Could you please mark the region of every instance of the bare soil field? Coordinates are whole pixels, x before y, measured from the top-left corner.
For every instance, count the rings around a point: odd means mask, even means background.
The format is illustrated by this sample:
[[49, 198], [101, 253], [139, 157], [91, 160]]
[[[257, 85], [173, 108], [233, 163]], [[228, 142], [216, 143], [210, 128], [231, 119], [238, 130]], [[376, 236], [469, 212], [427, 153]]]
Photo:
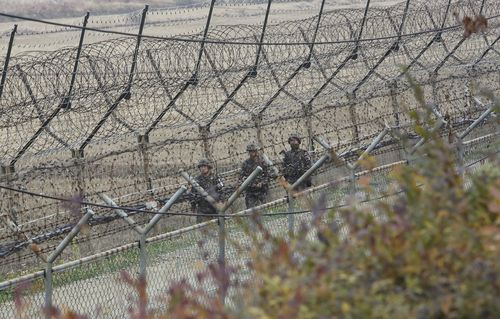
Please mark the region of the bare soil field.
[[[205, 25], [208, 12], [207, 2], [189, 1], [187, 5], [179, 1], [150, 1], [150, 7], [144, 30], [145, 35], [165, 37], [190, 35], [202, 32]], [[9, 35], [15, 22], [18, 26], [18, 34], [13, 50], [14, 55], [28, 51], [39, 50], [54, 50], [65, 47], [75, 47], [78, 43], [79, 30], [57, 26], [45, 25], [35, 22], [17, 20], [6, 22], [0, 21], [0, 50], [6, 50]], [[115, 11], [123, 11], [127, 14], [115, 13], [111, 15], [93, 14], [93, 7], [100, 13], [102, 2], [95, 3], [84, 1], [67, 1], [72, 4], [71, 10], [75, 13], [79, 12], [78, 17], [51, 19], [47, 21], [63, 24], [74, 25], [81, 25], [86, 11], [91, 11], [87, 27], [135, 34], [138, 32], [141, 13], [144, 3], [129, 1], [127, 6], [135, 10], [126, 10], [121, 8]], [[233, 3], [229, 2], [216, 3], [211, 24], [212, 26], [231, 25], [262, 25], [266, 7], [266, 3], [249, 1]], [[308, 18], [318, 14], [321, 1], [316, 0], [273, 2], [270, 20], [270, 24]], [[33, 18], [40, 18], [34, 12], [45, 11], [39, 7], [58, 6], [51, 1], [45, 0], [35, 3], [29, 2], [13, 5], [12, 1], [6, 0], [1, 12]], [[325, 10], [330, 10], [342, 8], [359, 8], [364, 6], [363, 1], [351, 0], [326, 1]], [[113, 39], [116, 35], [88, 31], [85, 44], [93, 43]], [[395, 0], [371, 0], [372, 6], [389, 6], [401, 1]], [[116, 8], [120, 3], [111, 2], [105, 6]]]

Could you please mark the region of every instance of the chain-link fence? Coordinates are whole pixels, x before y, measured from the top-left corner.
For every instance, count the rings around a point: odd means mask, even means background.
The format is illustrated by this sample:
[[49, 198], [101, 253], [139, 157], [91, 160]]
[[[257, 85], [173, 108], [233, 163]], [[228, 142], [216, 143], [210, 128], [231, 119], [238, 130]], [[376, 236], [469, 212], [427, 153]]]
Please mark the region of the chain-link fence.
[[[326, 159], [313, 174], [313, 185], [308, 195], [295, 199], [277, 181], [270, 184], [268, 202], [261, 211], [278, 214], [261, 218], [273, 232], [285, 234], [309, 219], [310, 205], [324, 196], [328, 207], [379, 199], [388, 189], [387, 173], [395, 163], [418, 161], [411, 149], [420, 143], [410, 113], [422, 111], [422, 105], [415, 100], [415, 81], [434, 116], [436, 128], [456, 149], [456, 164], [463, 175], [476, 167], [487, 154], [497, 154], [498, 148], [493, 96], [499, 92], [498, 51], [499, 1], [474, 0], [423, 2], [411, 0], [385, 7], [344, 8], [332, 10], [326, 2], [317, 0], [295, 17], [290, 15], [287, 1], [260, 1], [249, 15], [254, 23], [222, 25], [231, 17], [230, 7], [214, 1], [195, 8], [188, 20], [168, 21], [168, 25], [193, 21], [192, 32], [174, 37], [161, 33], [164, 18], [178, 15], [179, 11], [147, 8], [129, 14], [106, 17], [86, 16], [83, 20], [65, 24], [26, 18], [13, 28], [0, 33], [1, 44], [4, 51], [0, 96], [0, 221], [1, 316], [12, 317], [14, 288], [23, 281], [18, 274], [42, 268], [53, 275], [52, 287], [44, 287], [43, 271], [25, 276], [29, 284], [26, 312], [36, 317], [40, 306], [48, 301], [43, 291], [51, 288], [53, 304], [107, 317], [121, 317], [126, 296], [114, 297], [119, 270], [126, 269], [134, 273], [145, 272], [144, 254], [148, 255], [147, 274], [151, 296], [160, 296], [171, 281], [185, 276], [194, 283], [196, 270], [204, 268], [206, 255], [215, 260], [223, 251], [229, 263], [244, 264], [245, 257], [234, 257], [247, 239], [234, 219], [225, 220], [228, 242], [220, 242], [215, 222], [196, 227], [187, 194], [183, 194], [152, 224], [159, 207], [165, 206], [185, 182], [178, 170], [192, 174], [200, 157], [209, 157], [217, 174], [225, 180], [227, 196], [240, 188], [239, 171], [247, 143], [255, 140], [279, 169], [289, 133], [298, 132], [313, 160]], [[366, 171], [356, 163], [365, 151], [376, 159], [378, 170]], [[369, 196], [360, 192], [356, 181], [368, 173], [373, 191]], [[462, 17], [472, 18], [478, 28], [465, 37]], [[243, 211], [244, 201], [238, 197], [225, 213], [234, 214]], [[84, 213], [90, 213], [87, 224], [71, 233]], [[334, 152], [340, 161], [325, 156]], [[341, 227], [341, 234], [347, 238], [349, 232]], [[101, 297], [102, 308], [94, 309]], [[413, 77], [407, 79], [404, 67]], [[325, 152], [323, 143], [332, 148]]]
[[[353, 175], [349, 174], [312, 187], [301, 194], [292, 207], [284, 192], [276, 199], [255, 209], [245, 210], [227, 219], [224, 224], [226, 237], [224, 248], [224, 259], [229, 266], [239, 267], [238, 280], [247, 280], [250, 275], [246, 269], [249, 258], [246, 249], [251, 242], [250, 235], [252, 227], [256, 227], [252, 220], [257, 217], [264, 227], [273, 234], [287, 237], [290, 230], [290, 217], [295, 216], [295, 230], [303, 223], [311, 224], [311, 206], [320, 201], [324, 201], [325, 208], [338, 208], [349, 205], [370, 205], [372, 201], [391, 200], [401, 195], [401, 190], [392, 188], [388, 176], [394, 167], [407, 164], [407, 160], [390, 163], [367, 170], [358, 171]], [[125, 317], [135, 288], [127, 284], [121, 277], [123, 271], [128, 272], [134, 277], [140, 274], [140, 241], [130, 244], [72, 262], [54, 266], [52, 270], [52, 287], [50, 292], [52, 303], [61, 308], [69, 308], [96, 318], [120, 318]], [[147, 261], [146, 266], [148, 289], [152, 309], [160, 310], [166, 306], [165, 300], [169, 287], [180, 280], [186, 280], [195, 287], [217, 294], [217, 284], [212, 281], [200, 281], [198, 274], [206, 270], [207, 265], [217, 261], [221, 255], [220, 238], [220, 225], [214, 220], [145, 239]], [[46, 302], [46, 270], [1, 283], [1, 295], [0, 312], [3, 317], [14, 317], [16, 312], [13, 297], [17, 294], [22, 295], [24, 302], [18, 310], [31, 317], [42, 317], [40, 310]], [[498, 132], [468, 140], [464, 145], [464, 167], [466, 179], [478, 167], [498, 154]], [[349, 230], [345, 227], [339, 214], [334, 216], [339, 226], [339, 237], [348, 238]], [[370, 193], [365, 193], [356, 186], [364, 176], [369, 176]], [[343, 168], [335, 165], [325, 165], [321, 174], [335, 177], [334, 171]], [[373, 215], [381, 221], [384, 217], [374, 211]], [[258, 210], [258, 215], [250, 213]], [[234, 301], [230, 297], [228, 302]]]
[[[287, 2], [258, 2], [259, 20], [247, 25], [235, 24], [225, 25], [227, 10], [239, 9], [214, 1], [196, 8], [195, 18], [204, 22], [190, 34], [172, 37], [159, 34], [159, 20], [177, 15], [168, 10], [148, 8], [125, 15], [106, 17], [91, 16], [68, 24], [34, 20], [19, 21], [18, 28], [1, 33], [4, 50], [0, 104], [0, 164], [2, 168], [1, 210], [0, 267], [3, 273], [43, 266], [43, 261], [29, 247], [34, 242], [42, 254], [50, 254], [73, 226], [78, 216], [58, 201], [17, 192], [21, 190], [67, 197], [81, 197], [91, 202], [101, 202], [100, 194], [106, 194], [123, 206], [145, 208], [145, 202], [161, 205], [185, 181], [176, 173], [180, 168], [191, 172], [200, 157], [208, 157], [232, 189], [238, 186], [238, 169], [245, 156], [245, 144], [256, 140], [268, 156], [279, 166], [289, 133], [296, 130], [303, 138], [303, 145], [313, 154], [322, 149], [313, 138], [321, 137], [329, 141], [336, 151], [351, 160], [381, 132], [387, 124], [411, 135], [409, 112], [418, 110], [412, 87], [400, 65], [405, 65], [424, 92], [424, 96], [446, 120], [449, 130], [454, 133], [475, 120], [490, 107], [491, 100], [473, 88], [478, 86], [498, 93], [498, 2], [480, 0], [422, 2], [408, 0], [398, 5], [377, 7], [370, 5], [333, 10], [327, 1], [312, 1], [304, 16], [289, 16], [287, 21], [273, 19]], [[76, 238], [72, 249], [65, 250], [62, 259], [72, 260], [114, 247], [134, 239], [136, 234], [112, 209], [96, 208], [89, 232]], [[174, 216], [159, 222], [154, 230], [157, 234], [193, 224], [193, 218]], [[465, 39], [461, 19], [465, 16], [487, 20], [487, 28]], [[172, 210], [179, 213], [190, 212], [187, 200], [179, 200]], [[65, 49], [42, 51], [58, 43], [52, 36], [60, 37]], [[136, 223], [145, 224], [150, 216], [134, 214]], [[404, 155], [396, 152], [387, 152], [385, 162]], [[332, 170], [332, 176], [318, 175], [319, 180], [342, 175], [340, 170]], [[271, 192], [271, 200], [283, 194], [276, 186]], [[231, 209], [235, 212], [243, 206], [239, 200]]]

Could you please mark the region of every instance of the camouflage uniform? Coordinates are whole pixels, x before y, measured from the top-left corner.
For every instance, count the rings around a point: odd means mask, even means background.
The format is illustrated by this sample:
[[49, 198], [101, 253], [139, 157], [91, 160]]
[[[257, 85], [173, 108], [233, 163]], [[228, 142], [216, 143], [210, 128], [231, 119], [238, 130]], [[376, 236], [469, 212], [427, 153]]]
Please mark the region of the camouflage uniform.
[[[310, 156], [307, 151], [299, 148], [297, 148], [284, 152], [283, 167], [283, 175], [286, 180], [291, 184], [295, 183], [311, 166], [311, 160]], [[301, 191], [312, 185], [311, 179], [310, 177], [297, 186], [295, 190], [297, 191]], [[297, 139], [300, 144], [300, 139], [297, 134], [292, 134], [289, 139], [289, 143], [292, 138]]]
[[[259, 165], [263, 170], [252, 182], [245, 190], [245, 199], [246, 209], [251, 208], [259, 205], [265, 203], [268, 194], [270, 178], [268, 166], [260, 156], [258, 156], [255, 161], [251, 158], [246, 159], [243, 163], [241, 167], [240, 176], [240, 183], [244, 181], [255, 169]], [[255, 150], [257, 150], [257, 146], [251, 144], [246, 148], [249, 150], [255, 147]]]
[[[222, 181], [219, 177], [215, 175], [210, 172], [208, 175], [199, 174], [195, 179], [198, 184], [212, 197], [217, 201], [222, 200], [222, 190], [223, 186]], [[192, 188], [191, 191], [191, 205], [192, 211], [200, 214], [213, 215], [217, 214], [217, 210], [202, 196], [198, 192], [196, 189]], [[199, 223], [213, 219], [213, 218], [209, 216], [205, 217], [201, 216], [196, 216], [196, 222]], [[207, 164], [201, 164], [206, 165], [211, 168], [211, 166]], [[205, 160], [201, 160], [200, 163], [201, 163]]]

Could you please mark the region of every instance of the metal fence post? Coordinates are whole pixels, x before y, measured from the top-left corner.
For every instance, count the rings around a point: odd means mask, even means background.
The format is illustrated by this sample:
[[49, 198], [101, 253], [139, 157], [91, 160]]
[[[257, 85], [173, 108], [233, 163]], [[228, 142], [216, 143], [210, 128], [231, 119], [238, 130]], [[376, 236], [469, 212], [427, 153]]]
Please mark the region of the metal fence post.
[[317, 141], [328, 151], [320, 158], [301, 176], [291, 185], [287, 191], [288, 201], [288, 229], [290, 236], [294, 234], [295, 224], [295, 217], [296, 195], [294, 192], [295, 189], [308, 178], [319, 168], [327, 161], [331, 159], [332, 157], [330, 153], [332, 151], [330, 145], [318, 138], [313, 138]]
[[[86, 192], [85, 173], [86, 165], [84, 156], [83, 152], [77, 149], [72, 149], [71, 154], [76, 171], [76, 178], [71, 182], [74, 183], [74, 188], [78, 196], [84, 197]], [[77, 247], [79, 248], [77, 253], [80, 258], [81, 250], [84, 250], [85, 252], [92, 251], [93, 246], [92, 241], [87, 240]]]
[[459, 139], [463, 139], [482, 122], [494, 109], [494, 105], [492, 105], [484, 112], [468, 127], [466, 129], [463, 133], [459, 135]]
[[[221, 214], [224, 215], [227, 210], [241, 194], [253, 181], [263, 170], [260, 166], [257, 166], [254, 170], [243, 182], [233, 193], [228, 199], [220, 211]], [[219, 257], [221, 262], [225, 263], [225, 251], [224, 249], [223, 256]], [[225, 228], [222, 228], [223, 234], [222, 232], [222, 236], [224, 243], [224, 247], [225, 245]], [[225, 221], [224, 220], [223, 216], [221, 222], [222, 221]], [[225, 222], [220, 224], [225, 225]]]
[[210, 130], [210, 126], [199, 126], [199, 130], [201, 141], [202, 139], [203, 153], [205, 158], [209, 159], [213, 158], [212, 157], [210, 150], [209, 138]]
[[146, 237], [152, 229], [165, 214], [175, 203], [186, 191], [188, 189], [184, 186], [181, 186], [164, 205], [158, 212], [158, 213], [154, 215], [147, 225], [142, 228], [142, 232], [140, 235], [140, 275], [142, 278], [146, 278], [147, 272], [147, 260], [146, 241]]
[[139, 235], [139, 274], [141, 278], [146, 278], [147, 272], [147, 262], [146, 241], [146, 237], [150, 231], [180, 197], [187, 189], [182, 185], [177, 191], [157, 213], [153, 217], [145, 227], [140, 227], [130, 216], [121, 209], [118, 206], [111, 198], [104, 194], [99, 195], [102, 200], [107, 204], [111, 206], [115, 207], [115, 212], [125, 220]]
[[232, 102], [234, 97], [237, 93], [250, 78], [254, 78], [257, 76], [257, 72], [261, 55], [262, 55], [262, 48], [269, 16], [272, 0], [268, 0], [266, 12], [262, 28], [261, 36], [258, 44], [256, 56], [254, 64], [245, 74], [236, 87], [229, 93], [224, 101], [218, 108], [215, 113], [211, 116], [210, 120], [204, 125], [209, 128], [212, 124], [220, 115], [227, 105]]
[[262, 138], [262, 114], [260, 113], [256, 114], [253, 114], [252, 117], [256, 129], [257, 141], [261, 146], [264, 145], [264, 142]]
[[384, 125], [388, 132], [394, 140], [396, 140], [400, 148], [398, 152], [399, 154], [398, 159], [403, 160], [409, 165], [410, 163], [410, 155], [407, 149], [407, 143], [404, 139], [403, 137], [403, 133], [401, 133], [401, 128], [403, 127], [399, 124], [399, 120], [398, 120], [395, 126], [391, 126], [386, 122], [385, 121]]
[[378, 135], [366, 149], [358, 158], [353, 164], [346, 163], [351, 172], [351, 195], [353, 196], [355, 195], [357, 191], [356, 180], [356, 170], [360, 162], [370, 154], [390, 131], [390, 129], [386, 124], [386, 126]]
[[146, 234], [142, 232], [139, 237], [139, 277], [145, 279], [147, 274], [146, 270], [147, 264], [146, 240]]
[[2, 72], [2, 76], [0, 82], [0, 99], [2, 98], [3, 90], [7, 75], [9, 62], [10, 60], [11, 52], [14, 40], [15, 34], [17, 31], [17, 24], [15, 24], [11, 33], [9, 42], [6, 56]]
[[356, 100], [355, 102], [356, 96], [354, 92], [349, 94], [348, 95], [349, 104], [348, 108], [349, 114], [349, 118], [352, 124], [352, 140], [355, 141], [356, 145], [360, 147], [358, 123], [358, 118], [356, 112]]
[[83, 152], [74, 149], [71, 151], [72, 155], [73, 160], [74, 158], [74, 163], [76, 167], [77, 172], [76, 173], [76, 183], [75, 187], [78, 193], [83, 196], [85, 193], [85, 177], [84, 179], [85, 171], [85, 160]]
[[313, 139], [314, 135], [313, 130], [314, 132], [312, 121], [312, 116], [313, 112], [312, 107], [313, 109], [312, 104], [304, 104], [302, 108], [303, 108], [303, 112], [305, 119], [306, 123], [307, 137], [307, 149], [308, 151], [312, 151], [314, 150]]
[[80, 145], [78, 150], [83, 153], [85, 149], [88, 145], [93, 140], [96, 135], [101, 129], [111, 115], [123, 100], [129, 100], [131, 97], [131, 92], [135, 74], [136, 73], [138, 56], [141, 43], [142, 35], [146, 17], [149, 6], [150, 5], [146, 5], [142, 11], [142, 15], [133, 56], [127, 84], [121, 93], [115, 100], [111, 106], [107, 109], [105, 114], [102, 116], [98, 122], [93, 128], [91, 132]]
[[[8, 46], [7, 52], [2, 71], [2, 76], [0, 82], [0, 101], [2, 98], [4, 85], [7, 77], [8, 67], [10, 59], [13, 44], [18, 25], [15, 24], [11, 33]], [[0, 177], [4, 175], [9, 186], [10, 186], [10, 180], [9, 175], [14, 172], [14, 165], [3, 166], [2, 164], [1, 168]], [[9, 203], [12, 202], [10, 195], [9, 197]], [[10, 208], [9, 211], [13, 211]], [[13, 205], [8, 205], [11, 206]]]
[[[89, 14], [88, 11], [83, 20], [83, 27], [80, 36], [80, 40], [78, 43], [78, 49], [76, 53], [75, 62], [73, 66], [73, 71], [71, 74], [71, 81], [68, 90], [64, 99], [62, 102], [62, 107], [68, 110], [71, 106], [71, 95], [75, 84], [78, 67], [80, 60], [80, 56], [82, 52], [83, 41], [85, 37], [85, 32], [89, 18]], [[83, 174], [84, 174], [85, 165], [83, 157], [83, 152], [76, 150], [72, 150], [72, 156], [75, 160], [77, 168], [77, 183], [76, 188], [82, 198], [85, 194], [85, 190]]]
[[295, 200], [293, 192], [293, 190], [289, 190], [287, 193], [288, 201], [288, 232], [290, 237], [293, 236], [295, 227]]
[[142, 156], [144, 175], [144, 182], [145, 180], [147, 190], [151, 190], [153, 188], [152, 184], [152, 180], [150, 174], [150, 167], [149, 169], [150, 164], [148, 152], [147, 147], [148, 149], [149, 139], [149, 135], [139, 135], [138, 137], [138, 141], [139, 151]]
[[53, 283], [52, 269], [53, 265], [51, 262], [47, 262], [46, 264], [44, 278], [45, 300], [44, 299], [45, 305], [45, 309], [47, 312], [45, 316], [46, 319], [51, 319], [52, 316], [48, 313], [49, 309], [52, 307], [53, 303], [52, 301], [53, 289], [52, 283]]
[[71, 106], [71, 96], [76, 78], [82, 48], [85, 34], [85, 32], [89, 17], [89, 12], [87, 12], [84, 18], [82, 31], [81, 32], [80, 38], [74, 65], [70, 82], [70, 85], [67, 93], [62, 103], [63, 103], [63, 108], [69, 109]]
[[198, 54], [198, 58], [196, 64], [195, 69], [191, 78], [189, 81], [191, 85], [197, 85], [198, 83], [198, 74], [203, 54], [205, 51], [205, 46], [208, 32], [213, 13], [215, 2], [217, 0], [211, 0], [211, 2], [204, 30], [203, 36]]
[[[23, 146], [17, 153], [11, 161], [9, 165], [13, 168], [17, 162], [35, 142], [44, 130], [49, 131], [51, 121], [59, 114], [62, 109], [68, 109], [71, 105], [71, 96], [76, 77], [82, 48], [85, 35], [86, 27], [89, 16], [88, 11], [84, 18], [82, 27], [74, 66], [73, 65], [72, 75], [69, 88], [65, 96], [55, 109], [44, 121], [40, 127]], [[21, 79], [27, 87], [29, 93], [30, 93], [33, 103], [36, 104], [37, 102], [24, 75], [22, 75]], [[64, 145], [66, 143], [51, 132], [50, 135]], [[19, 65], [16, 65], [19, 72], [20, 70]]]
[[[414, 156], [413, 155], [416, 151], [419, 148], [425, 143], [427, 139], [424, 137], [422, 137], [411, 149], [409, 152], [410, 156]], [[435, 124], [433, 128], [431, 128], [431, 133], [433, 133], [439, 130], [442, 126], [442, 125], [446, 123], [441, 117], [439, 117]]]
[[[45, 305], [46, 311], [52, 307], [52, 297], [53, 289], [52, 285], [53, 279], [52, 272], [53, 263], [56, 259], [64, 250], [70, 243], [73, 238], [80, 232], [82, 227], [86, 224], [89, 219], [94, 213], [91, 209], [86, 208], [87, 212], [78, 222], [72, 229], [69, 234], [65, 237], [47, 259], [45, 271]], [[45, 318], [50, 319], [51, 316], [48, 313]]]
[[[3, 190], [0, 203], [0, 210], [5, 210], [7, 213], [4, 218], [9, 221], [7, 223], [8, 227], [18, 234], [20, 234], [20, 229], [17, 225], [18, 221], [18, 208], [17, 210], [18, 202], [14, 197], [15, 193], [7, 190]], [[0, 172], [0, 181], [5, 183], [8, 187], [12, 187], [14, 183], [12, 182], [15, 180], [14, 171], [8, 166], [2, 166]]]
[[391, 104], [394, 117], [395, 125], [396, 127], [399, 126], [399, 121], [400, 123], [399, 116], [399, 105], [397, 99], [397, 92], [398, 82], [396, 78], [388, 83], [389, 91], [390, 89]]
[[150, 231], [158, 222], [165, 214], [178, 200], [187, 190], [186, 186], [181, 186], [164, 205], [158, 212], [149, 222], [143, 229], [143, 230], [146, 234], [150, 232]]
[[463, 177], [465, 172], [464, 161], [464, 146], [463, 139], [468, 135], [495, 109], [493, 105], [486, 110], [472, 123], [457, 137], [456, 148], [457, 146], [457, 158], [458, 162], [457, 164], [457, 168], [459, 175]]
[[[208, 201], [217, 211], [218, 225], [218, 248], [219, 246], [218, 262], [220, 266], [225, 267], [226, 263], [226, 234], [225, 219], [224, 215], [227, 210], [241, 194], [263, 170], [259, 165], [255, 169], [245, 180], [233, 193], [228, 199], [224, 205], [218, 204], [215, 199], [211, 196], [188, 174], [181, 170], [180, 173], [183, 178], [196, 189], [196, 191]], [[221, 292], [221, 299], [224, 303], [225, 295]]]
[[104, 194], [100, 194], [101, 199], [107, 204], [116, 208], [115, 210], [119, 216], [121, 216], [139, 235], [139, 263], [140, 275], [142, 278], [146, 278], [147, 272], [146, 268], [147, 266], [146, 238], [146, 237], [149, 232], [164, 214], [178, 199], [186, 190], [186, 188], [182, 186], [178, 190], [150, 221], [147, 225], [142, 228], [131, 218], [123, 210], [119, 209], [118, 205], [110, 198]]
[[462, 138], [458, 138], [457, 143], [457, 156], [458, 161], [457, 165], [458, 173], [462, 178], [464, 175], [465, 168], [464, 165], [464, 146]]
[[351, 185], [350, 189], [351, 193], [351, 196], [355, 196], [355, 195], [357, 191], [356, 182], [356, 169], [357, 165], [351, 165], [349, 164], [348, 166], [350, 170], [350, 181]]
[[[243, 183], [239, 186], [222, 206], [211, 196], [190, 176], [185, 172], [181, 170], [180, 173], [183, 178], [190, 184], [191, 184], [196, 191], [203, 197], [217, 210], [219, 222], [219, 226], [223, 225], [219, 229], [219, 237], [220, 243], [223, 249], [225, 247], [225, 243], [224, 216], [222, 216], [233, 203], [258, 175], [262, 172], [262, 168], [258, 165], [255, 170], [247, 177]], [[221, 249], [219, 257], [219, 261], [223, 264], [225, 263], [225, 250]]]

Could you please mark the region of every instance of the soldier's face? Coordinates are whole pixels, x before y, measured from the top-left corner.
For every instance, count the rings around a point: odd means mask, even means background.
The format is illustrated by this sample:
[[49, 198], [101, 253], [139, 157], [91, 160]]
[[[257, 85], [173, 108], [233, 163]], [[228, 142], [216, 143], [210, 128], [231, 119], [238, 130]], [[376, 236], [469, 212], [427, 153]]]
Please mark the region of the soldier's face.
[[199, 166], [200, 173], [203, 175], [207, 175], [209, 173], [210, 169], [207, 165], [203, 165]]
[[256, 158], [257, 156], [257, 150], [252, 150], [248, 151], [248, 153], [251, 159], [252, 158]]
[[297, 139], [293, 138], [291, 139], [290, 139], [289, 143], [292, 149], [298, 149], [300, 144], [300, 143]]

